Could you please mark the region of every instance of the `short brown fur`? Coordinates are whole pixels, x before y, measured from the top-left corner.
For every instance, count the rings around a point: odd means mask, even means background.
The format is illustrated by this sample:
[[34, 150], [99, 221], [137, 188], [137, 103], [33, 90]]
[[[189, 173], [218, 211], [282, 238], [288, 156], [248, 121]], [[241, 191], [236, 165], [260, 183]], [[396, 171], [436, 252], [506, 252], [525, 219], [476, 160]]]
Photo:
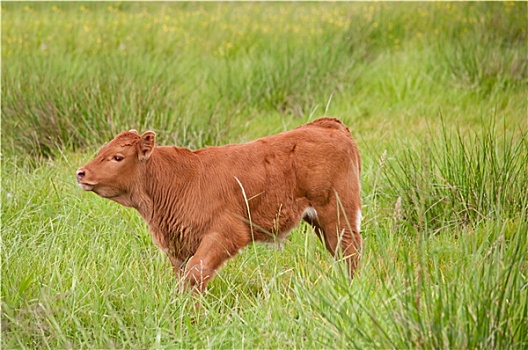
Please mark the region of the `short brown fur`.
[[169, 257], [175, 271], [188, 287], [201, 292], [223, 263], [253, 241], [272, 242], [284, 238], [303, 218], [312, 225], [330, 253], [335, 256], [342, 255], [352, 276], [359, 260], [362, 243], [359, 227], [361, 202], [360, 197], [360, 158], [357, 147], [347, 127], [335, 118], [322, 118], [289, 131], [259, 139], [244, 144], [209, 147], [195, 151], [171, 146], [155, 146], [155, 134], [150, 130], [141, 135], [134, 130], [121, 133], [102, 148], [94, 160], [77, 170], [77, 181], [82, 188], [127, 206], [136, 208], [147, 222], [154, 241]]

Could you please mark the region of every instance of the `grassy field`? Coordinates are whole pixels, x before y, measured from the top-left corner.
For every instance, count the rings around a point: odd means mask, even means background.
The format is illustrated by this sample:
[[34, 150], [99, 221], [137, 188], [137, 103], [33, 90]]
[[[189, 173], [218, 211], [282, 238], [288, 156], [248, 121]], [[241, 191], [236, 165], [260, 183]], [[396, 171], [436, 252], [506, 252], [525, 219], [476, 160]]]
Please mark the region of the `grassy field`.
[[[2, 2], [2, 57], [1, 288], [1, 348], [351, 348], [528, 349], [528, 59], [526, 2], [468, 3], [68, 3]], [[363, 157], [362, 189], [365, 249], [359, 275], [351, 282], [305, 224], [293, 232], [281, 251], [262, 245], [251, 246], [228, 263], [203, 296], [179, 295], [168, 259], [155, 247], [139, 214], [77, 188], [74, 177], [75, 169], [89, 160], [102, 144], [124, 129], [156, 130], [160, 142], [193, 148], [246, 141], [294, 127], [323, 115], [338, 116], [350, 127]]]

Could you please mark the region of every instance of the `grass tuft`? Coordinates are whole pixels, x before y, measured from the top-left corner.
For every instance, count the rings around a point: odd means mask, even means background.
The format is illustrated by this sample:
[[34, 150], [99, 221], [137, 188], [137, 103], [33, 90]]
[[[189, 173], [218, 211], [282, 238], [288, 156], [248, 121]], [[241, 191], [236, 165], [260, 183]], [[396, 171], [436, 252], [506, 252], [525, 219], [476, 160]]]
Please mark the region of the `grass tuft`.
[[397, 220], [408, 225], [433, 234], [442, 230], [446, 227], [473, 226], [480, 222], [498, 217], [505, 218], [515, 218], [523, 207], [528, 176], [526, 169], [526, 154], [528, 154], [528, 140], [526, 132], [516, 134], [504, 129], [504, 137], [499, 139], [495, 126], [484, 126], [479, 130], [469, 130], [465, 136], [461, 130], [451, 131], [444, 124], [439, 133], [431, 133], [430, 138], [419, 147], [414, 147], [408, 142], [403, 142], [397, 147], [402, 150], [383, 174], [387, 183], [386, 193], [393, 198], [402, 198], [401, 203], [398, 209]]

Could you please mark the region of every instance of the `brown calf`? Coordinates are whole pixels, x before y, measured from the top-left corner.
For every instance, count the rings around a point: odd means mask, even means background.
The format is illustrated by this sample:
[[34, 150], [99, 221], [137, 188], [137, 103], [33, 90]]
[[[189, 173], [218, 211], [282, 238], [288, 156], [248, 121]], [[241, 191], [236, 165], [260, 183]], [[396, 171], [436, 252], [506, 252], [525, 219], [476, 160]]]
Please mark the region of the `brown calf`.
[[243, 144], [204, 148], [196, 151], [172, 146], [155, 146], [155, 132], [148, 131], [140, 135], [134, 130], [121, 133], [102, 148], [94, 160], [77, 170], [77, 182], [84, 189], [137, 210], [147, 222], [154, 241], [168, 255], [178, 277], [182, 275], [187, 286], [201, 293], [223, 263], [253, 241], [270, 242], [283, 239], [303, 219], [311, 224], [331, 255], [342, 255], [352, 276], [359, 260], [362, 241], [360, 234], [361, 209], [360, 194], [360, 156], [348, 128], [335, 118], [322, 118], [292, 130]]

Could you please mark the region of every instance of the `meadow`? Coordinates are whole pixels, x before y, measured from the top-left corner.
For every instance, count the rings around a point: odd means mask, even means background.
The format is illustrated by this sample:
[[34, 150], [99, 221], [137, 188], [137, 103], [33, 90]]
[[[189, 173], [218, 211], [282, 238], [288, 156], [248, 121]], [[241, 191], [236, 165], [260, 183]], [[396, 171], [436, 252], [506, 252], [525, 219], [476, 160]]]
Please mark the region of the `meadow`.
[[[1, 48], [1, 348], [349, 348], [528, 349], [528, 29], [527, 2], [401, 3], [299, 3], [1, 2]], [[192, 148], [243, 142], [294, 127], [324, 115], [339, 117], [349, 126], [362, 155], [363, 236], [365, 244], [359, 275], [349, 281], [341, 263], [331, 258], [307, 224], [292, 232], [282, 250], [255, 244], [228, 262], [203, 295], [178, 294], [168, 258], [155, 247], [138, 213], [83, 191], [75, 183], [75, 170], [92, 158], [102, 144], [124, 129], [155, 130], [160, 143]]]

